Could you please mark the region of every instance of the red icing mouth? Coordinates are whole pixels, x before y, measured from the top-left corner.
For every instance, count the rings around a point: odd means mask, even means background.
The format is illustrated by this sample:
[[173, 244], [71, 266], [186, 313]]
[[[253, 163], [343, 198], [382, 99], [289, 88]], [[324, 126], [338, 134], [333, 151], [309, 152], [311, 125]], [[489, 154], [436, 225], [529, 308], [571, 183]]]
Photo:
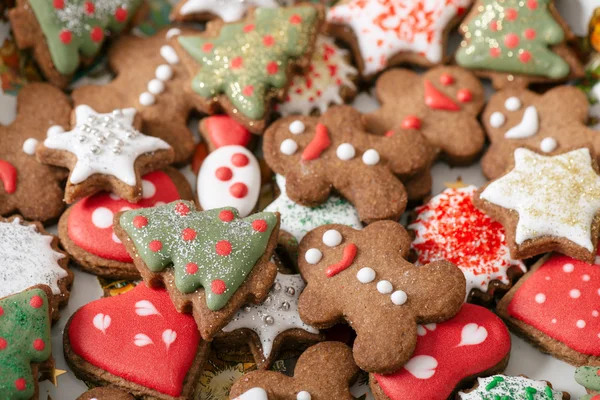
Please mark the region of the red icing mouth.
[[5, 191], [10, 194], [15, 192], [17, 187], [17, 171], [15, 167], [9, 162], [4, 160], [0, 160], [0, 179], [3, 183]]
[[350, 242], [343, 250], [342, 259], [337, 263], [330, 265], [326, 270], [326, 274], [328, 277], [332, 277], [343, 271], [351, 266], [356, 256], [358, 250], [356, 245]]
[[331, 141], [329, 137], [327, 127], [321, 123], [316, 126], [316, 131], [314, 137], [304, 150], [302, 154], [302, 161], [310, 161], [318, 158], [324, 150], [325, 150], [331, 145]]
[[451, 111], [459, 111], [460, 107], [450, 98], [443, 93], [438, 90], [430, 81], [426, 80], [424, 81], [425, 93], [425, 102], [427, 106], [433, 109], [437, 109]]

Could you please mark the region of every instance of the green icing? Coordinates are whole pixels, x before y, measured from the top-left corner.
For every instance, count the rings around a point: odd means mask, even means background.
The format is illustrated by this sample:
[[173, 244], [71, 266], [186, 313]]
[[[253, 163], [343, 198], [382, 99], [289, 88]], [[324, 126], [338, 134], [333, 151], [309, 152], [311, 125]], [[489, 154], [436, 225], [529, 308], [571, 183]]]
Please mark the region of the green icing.
[[562, 43], [565, 39], [563, 30], [548, 9], [553, 0], [483, 0], [479, 7], [479, 14], [472, 18], [463, 34], [465, 39], [456, 55], [457, 63], [463, 67], [529, 75], [536, 75], [556, 79], [563, 78], [568, 75], [570, 67], [562, 58], [550, 50], [548, 46]]
[[563, 396], [562, 392], [552, 390], [545, 382], [532, 380], [521, 376], [512, 376], [496, 375], [490, 377], [482, 378], [478, 378], [478, 385], [476, 389], [466, 393], [460, 392], [458, 397], [462, 400], [561, 400]]
[[[51, 323], [48, 308], [48, 301], [45, 291], [38, 289], [31, 289], [5, 298], [0, 300], [0, 399], [12, 400], [28, 399], [33, 398], [37, 376], [33, 377], [30, 363], [39, 363], [48, 360], [51, 356]], [[36, 296], [42, 299], [41, 306], [34, 308], [29, 302]], [[39, 338], [44, 342], [43, 349], [37, 351], [34, 345]]]
[[287, 84], [288, 67], [290, 62], [303, 56], [311, 47], [318, 19], [318, 11], [313, 7], [301, 6], [284, 8], [260, 8], [256, 10], [254, 22], [233, 23], [224, 25], [217, 38], [205, 38], [197, 36], [180, 36], [178, 39], [183, 48], [201, 65], [199, 71], [192, 81], [192, 89], [202, 97], [211, 98], [223, 92], [238, 110], [250, 119], [260, 119], [264, 117], [267, 91], [272, 88], [284, 88]]
[[[278, 222], [276, 214], [267, 212], [257, 213], [241, 220], [236, 209], [230, 207], [201, 212], [195, 211], [194, 203], [187, 201], [176, 201], [168, 204], [151, 208], [127, 211], [120, 218], [120, 224], [133, 242], [139, 255], [151, 271], [159, 272], [172, 265], [175, 271], [175, 284], [182, 293], [190, 293], [201, 287], [205, 288], [207, 307], [213, 311], [221, 309], [244, 281], [260, 257], [264, 254], [272, 232]], [[228, 250], [224, 240], [231, 245], [229, 254], [221, 255], [216, 251]], [[264, 221], [267, 225], [262, 233], [255, 229], [262, 225], [258, 220]], [[233, 220], [228, 222], [220, 219], [225, 214], [233, 215]], [[223, 293], [215, 293], [220, 287], [225, 289]], [[214, 282], [225, 283], [225, 287]], [[161, 247], [157, 250], [158, 241]]]
[[117, 33], [125, 27], [143, 0], [29, 0], [30, 5], [38, 21], [46, 40], [53, 63], [58, 72], [64, 75], [72, 74], [79, 66], [79, 53], [86, 57], [94, 57], [102, 47], [106, 34], [105, 30]]
[[575, 379], [579, 384], [592, 391], [600, 392], [600, 367], [583, 366], [576, 369], [575, 374]]

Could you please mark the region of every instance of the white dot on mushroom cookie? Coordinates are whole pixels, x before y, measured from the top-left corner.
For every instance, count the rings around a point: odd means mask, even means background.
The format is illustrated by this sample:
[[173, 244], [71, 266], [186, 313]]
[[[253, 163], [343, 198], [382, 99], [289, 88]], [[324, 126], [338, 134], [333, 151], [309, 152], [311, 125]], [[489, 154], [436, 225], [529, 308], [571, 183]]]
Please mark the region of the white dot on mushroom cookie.
[[329, 247], [334, 247], [339, 245], [342, 241], [342, 236], [340, 232], [336, 230], [332, 229], [330, 229], [325, 232], [322, 239], [323, 243]]

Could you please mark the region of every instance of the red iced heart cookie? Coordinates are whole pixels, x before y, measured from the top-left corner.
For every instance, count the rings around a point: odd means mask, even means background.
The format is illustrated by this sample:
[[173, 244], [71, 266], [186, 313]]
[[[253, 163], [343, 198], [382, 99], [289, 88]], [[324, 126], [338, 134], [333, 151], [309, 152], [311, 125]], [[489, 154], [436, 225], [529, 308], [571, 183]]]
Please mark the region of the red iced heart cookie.
[[511, 347], [510, 336], [503, 322], [490, 311], [485, 308], [470, 304], [464, 304], [461, 310], [454, 318], [439, 324], [420, 325], [418, 329], [419, 335], [415, 352], [412, 357], [404, 367], [395, 373], [387, 375], [371, 374], [371, 385], [376, 399], [398, 400], [402, 399], [421, 400], [440, 400], [447, 399], [463, 379], [473, 377], [491, 369], [501, 371], [507, 362]]
[[[80, 361], [74, 360], [73, 354], [83, 359], [83, 361], [135, 384], [175, 397], [181, 395], [189, 370], [199, 370], [192, 367], [199, 348], [200, 336], [192, 315], [181, 314], [176, 311], [166, 291], [162, 289], [156, 290], [147, 288], [143, 282], [130, 292], [114, 297], [104, 298], [85, 305], [73, 315], [65, 330], [65, 353], [70, 365], [77, 372]], [[103, 375], [99, 380], [107, 379]]]
[[142, 181], [143, 189], [143, 199], [137, 203], [131, 203], [112, 194], [104, 193], [85, 198], [78, 202], [69, 209], [68, 228], [68, 236], [77, 246], [88, 252], [103, 258], [128, 263], [132, 263], [131, 258], [117, 237], [113, 234], [113, 216], [119, 211], [142, 208], [168, 203], [180, 198], [177, 187], [166, 172], [156, 171], [144, 176]]

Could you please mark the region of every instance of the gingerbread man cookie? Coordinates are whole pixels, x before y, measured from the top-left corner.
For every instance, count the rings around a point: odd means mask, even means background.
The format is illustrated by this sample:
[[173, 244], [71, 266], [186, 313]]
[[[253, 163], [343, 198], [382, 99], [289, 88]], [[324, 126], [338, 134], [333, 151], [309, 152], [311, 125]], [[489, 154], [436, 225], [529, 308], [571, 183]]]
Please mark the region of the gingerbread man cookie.
[[29, 220], [36, 220], [45, 223], [57, 220], [64, 208], [63, 198], [64, 192], [61, 182], [67, 175], [61, 169], [41, 164], [35, 158], [35, 149], [38, 142], [45, 139], [47, 129], [56, 124], [68, 128], [71, 108], [68, 98], [59, 90], [47, 84], [33, 83], [22, 88], [17, 98], [17, 110], [16, 119], [8, 126], [0, 126], [0, 215], [5, 216], [19, 213]]
[[309, 232], [300, 243], [299, 256], [299, 271], [308, 284], [299, 299], [299, 312], [305, 322], [320, 329], [329, 327], [344, 320], [350, 323], [357, 334], [353, 349], [354, 359], [359, 367], [367, 372], [390, 373], [396, 371], [410, 359], [417, 341], [417, 324], [437, 323], [450, 318], [458, 312], [464, 300], [465, 288], [465, 279], [460, 269], [446, 261], [439, 261], [418, 267], [404, 260], [410, 249], [410, 237], [401, 225], [392, 221], [378, 221], [359, 231], [343, 225], [326, 225]]
[[297, 116], [279, 119], [268, 128], [263, 141], [264, 159], [274, 172], [285, 176], [287, 195], [294, 201], [305, 206], [316, 206], [326, 201], [334, 188], [355, 206], [362, 220], [367, 223], [384, 219], [398, 219], [404, 210], [407, 200], [406, 190], [396, 175], [411, 176], [425, 169], [429, 165], [428, 156], [432, 152], [425, 139], [415, 130], [399, 130], [389, 137], [370, 134], [365, 130], [361, 114], [350, 106], [334, 106], [320, 117]]
[[360, 371], [352, 359], [352, 351], [344, 344], [340, 342], [323, 342], [310, 347], [301, 355], [296, 364], [293, 377], [287, 376], [280, 372], [268, 371], [255, 371], [244, 375], [235, 382], [230, 392], [230, 399], [239, 400], [324, 400], [328, 399], [345, 400], [350, 400], [354, 399], [350, 392], [350, 386]]
[[551, 89], [543, 94], [538, 94], [527, 90], [507, 88], [491, 96], [482, 115], [482, 121], [491, 144], [481, 161], [482, 170], [488, 179], [495, 179], [505, 172], [515, 149], [524, 146], [533, 148], [544, 154], [554, 154], [562, 152], [566, 149], [592, 146], [596, 152], [600, 151], [600, 134], [587, 127], [589, 104], [585, 94], [579, 89], [573, 86], [560, 86]]

